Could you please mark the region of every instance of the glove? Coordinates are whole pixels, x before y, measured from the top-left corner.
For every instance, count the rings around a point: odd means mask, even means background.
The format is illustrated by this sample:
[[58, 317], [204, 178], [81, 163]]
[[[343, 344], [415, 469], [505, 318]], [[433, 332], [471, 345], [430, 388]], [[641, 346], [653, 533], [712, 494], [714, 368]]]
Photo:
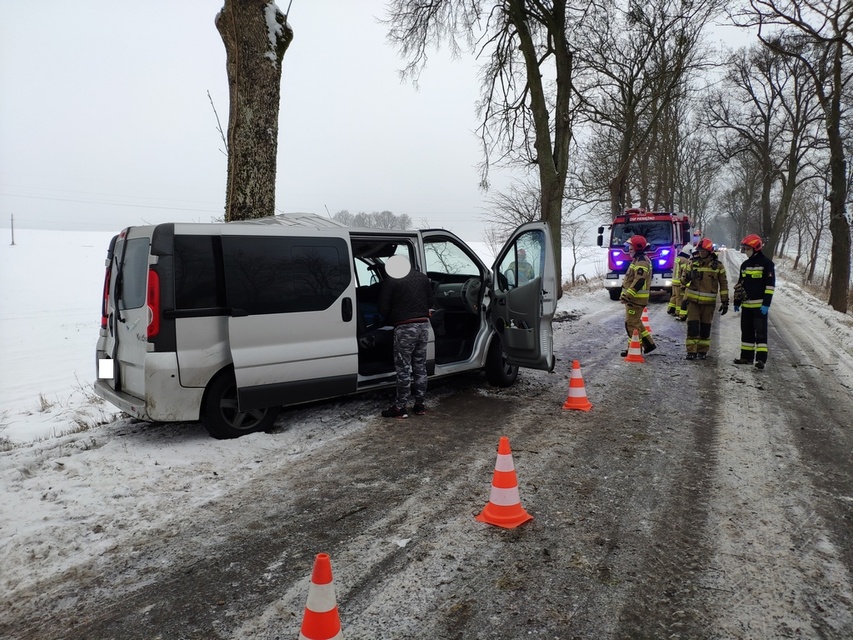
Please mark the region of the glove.
[[682, 311], [686, 311], [688, 307], [688, 302], [687, 300], [683, 300], [680, 306], [680, 308]]
[[736, 313], [740, 311], [740, 305], [738, 304], [734, 304], [733, 309]]
[[725, 303], [722, 303], [719, 310], [721, 316], [726, 314], [728, 311], [729, 306], [728, 302], [723, 302]]
[[767, 315], [769, 310], [769, 306], [767, 305], [762, 305], [760, 309], [760, 312], [764, 315], [766, 316]]

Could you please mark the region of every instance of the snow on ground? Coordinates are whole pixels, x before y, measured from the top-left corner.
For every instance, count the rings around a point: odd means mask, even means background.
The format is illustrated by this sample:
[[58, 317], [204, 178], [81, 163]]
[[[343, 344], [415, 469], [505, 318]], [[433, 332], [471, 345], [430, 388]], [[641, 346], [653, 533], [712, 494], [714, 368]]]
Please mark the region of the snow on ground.
[[[176, 535], [181, 531], [181, 512], [209, 501], [250, 480], [252, 470], [271, 457], [291, 458], [362, 427], [375, 416], [373, 403], [358, 398], [296, 414], [296, 420], [274, 438], [255, 433], [235, 441], [213, 441], [199, 425], [143, 425], [119, 417], [114, 409], [97, 401], [90, 390], [94, 372], [94, 347], [99, 321], [103, 263], [110, 234], [16, 230], [16, 246], [0, 246], [0, 352], [4, 357], [0, 383], [0, 439], [0, 484], [4, 498], [0, 503], [0, 592], [9, 593], [126, 544], [140, 531]], [[846, 352], [847, 367], [853, 366], [853, 324], [850, 317], [836, 312], [781, 276], [777, 286], [780, 296], [795, 298], [800, 320], [815, 335], [826, 336]], [[589, 316], [619, 309], [600, 288], [593, 287], [563, 296], [557, 310]], [[594, 255], [582, 270], [591, 278], [601, 274]], [[163, 509], [164, 502], [190, 507], [184, 510]], [[483, 243], [471, 243], [486, 258], [490, 257]]]

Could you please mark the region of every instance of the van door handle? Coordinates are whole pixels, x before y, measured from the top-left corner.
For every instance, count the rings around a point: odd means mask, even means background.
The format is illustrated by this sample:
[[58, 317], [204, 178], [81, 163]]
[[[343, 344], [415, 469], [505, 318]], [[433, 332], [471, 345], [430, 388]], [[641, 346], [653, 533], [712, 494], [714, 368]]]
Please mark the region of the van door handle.
[[351, 298], [345, 297], [342, 301], [341, 312], [342, 322], [350, 322], [353, 317], [353, 303]]

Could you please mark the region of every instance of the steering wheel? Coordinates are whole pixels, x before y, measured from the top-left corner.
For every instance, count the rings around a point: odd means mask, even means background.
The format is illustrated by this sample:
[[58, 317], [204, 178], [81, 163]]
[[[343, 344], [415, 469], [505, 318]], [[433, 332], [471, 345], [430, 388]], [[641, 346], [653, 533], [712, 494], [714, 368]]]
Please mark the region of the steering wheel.
[[466, 311], [475, 315], [479, 314], [479, 296], [482, 285], [481, 278], [473, 277], [466, 280], [462, 286], [460, 292]]

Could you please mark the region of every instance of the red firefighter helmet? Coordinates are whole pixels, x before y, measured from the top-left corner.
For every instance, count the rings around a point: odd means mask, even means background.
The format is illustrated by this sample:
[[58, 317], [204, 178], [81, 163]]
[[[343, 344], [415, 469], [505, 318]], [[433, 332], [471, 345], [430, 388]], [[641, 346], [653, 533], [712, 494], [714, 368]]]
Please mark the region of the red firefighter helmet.
[[758, 235], [754, 234], [750, 234], [743, 238], [740, 245], [748, 247], [755, 251], [759, 251], [763, 248], [763, 243], [761, 239]]
[[713, 242], [709, 238], [702, 238], [697, 245], [697, 249], [703, 249], [712, 253], [714, 249]]
[[626, 248], [638, 251], [643, 251], [647, 248], [648, 244], [644, 236], [639, 235], [635, 235], [630, 238], [626, 244]]

